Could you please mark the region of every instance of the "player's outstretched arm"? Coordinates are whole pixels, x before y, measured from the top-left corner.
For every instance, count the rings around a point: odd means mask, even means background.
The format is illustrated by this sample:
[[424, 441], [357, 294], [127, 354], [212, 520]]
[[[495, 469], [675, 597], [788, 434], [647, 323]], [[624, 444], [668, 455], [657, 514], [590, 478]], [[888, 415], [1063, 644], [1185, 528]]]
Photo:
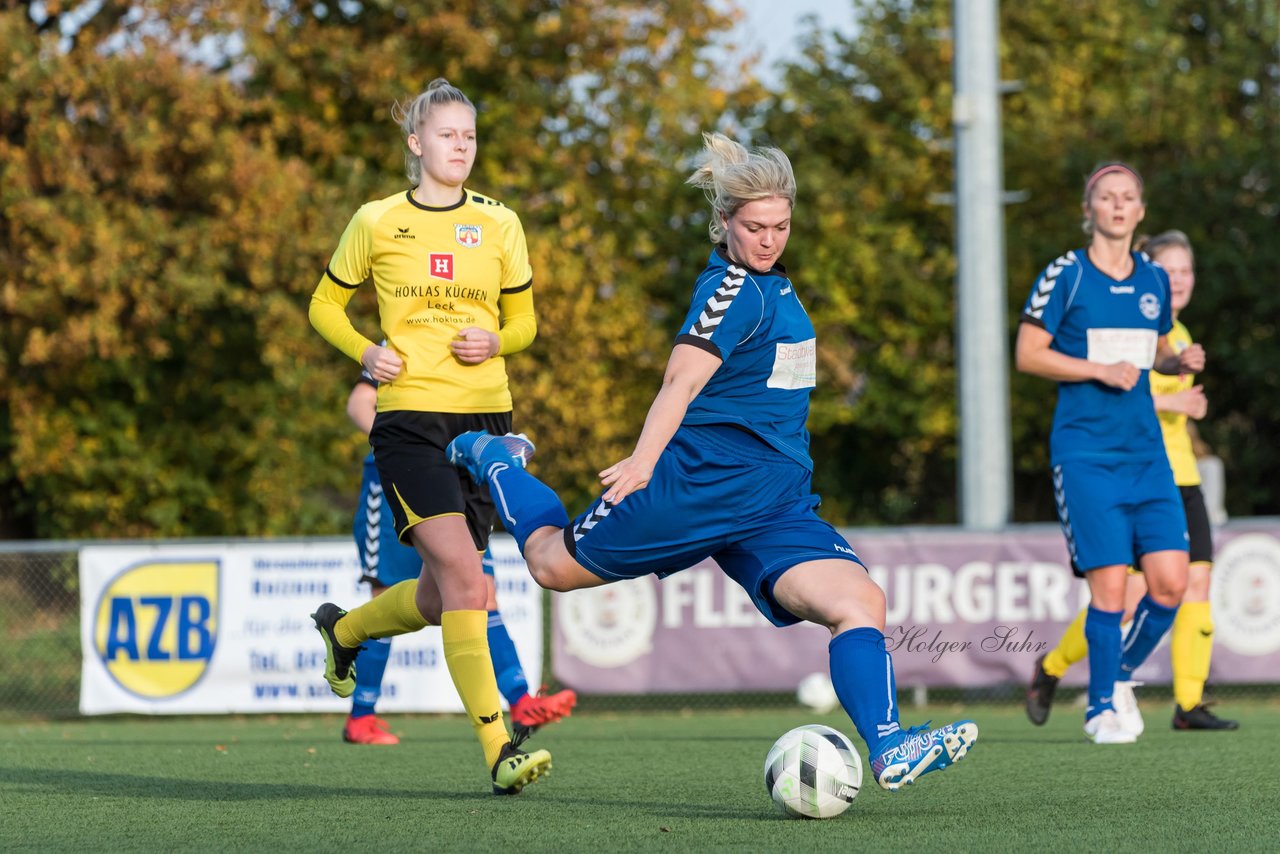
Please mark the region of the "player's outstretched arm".
[[657, 460], [682, 422], [689, 406], [722, 363], [719, 357], [705, 350], [686, 344], [676, 344], [665, 371], [662, 387], [652, 403], [639, 439], [631, 456], [600, 472], [601, 482], [607, 489], [603, 497], [611, 503], [619, 503], [629, 494], [647, 486]]

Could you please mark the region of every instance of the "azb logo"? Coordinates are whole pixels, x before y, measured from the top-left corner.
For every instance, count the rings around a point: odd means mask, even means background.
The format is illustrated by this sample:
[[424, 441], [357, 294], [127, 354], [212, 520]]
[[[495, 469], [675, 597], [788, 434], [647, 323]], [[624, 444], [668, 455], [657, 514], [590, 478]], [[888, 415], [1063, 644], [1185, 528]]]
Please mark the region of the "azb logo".
[[142, 563], [125, 570], [107, 586], [97, 609], [94, 633], [96, 651], [113, 679], [124, 689], [143, 698], [160, 699], [177, 696], [194, 686], [206, 672], [214, 651], [217, 632], [219, 561]]

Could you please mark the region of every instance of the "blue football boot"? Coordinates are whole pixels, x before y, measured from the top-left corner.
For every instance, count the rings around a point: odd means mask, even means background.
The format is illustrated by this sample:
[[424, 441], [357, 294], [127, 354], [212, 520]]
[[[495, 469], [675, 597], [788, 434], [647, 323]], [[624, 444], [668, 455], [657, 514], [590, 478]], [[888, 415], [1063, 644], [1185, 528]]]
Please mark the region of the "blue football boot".
[[508, 434], [496, 436], [483, 431], [472, 431], [460, 434], [447, 445], [446, 450], [450, 463], [467, 471], [477, 484], [486, 483], [485, 473], [496, 463], [523, 469], [534, 454], [535, 446], [522, 434]]
[[964, 720], [935, 729], [929, 729], [930, 721], [885, 739], [888, 743], [871, 762], [873, 775], [880, 786], [889, 791], [896, 791], [927, 773], [943, 769], [965, 757], [969, 749], [977, 741], [978, 727], [973, 721]]

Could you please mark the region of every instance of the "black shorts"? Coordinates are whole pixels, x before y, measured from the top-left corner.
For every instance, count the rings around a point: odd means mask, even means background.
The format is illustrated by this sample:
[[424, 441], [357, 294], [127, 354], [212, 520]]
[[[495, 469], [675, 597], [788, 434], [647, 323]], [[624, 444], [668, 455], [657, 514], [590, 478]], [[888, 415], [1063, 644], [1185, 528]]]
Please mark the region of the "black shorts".
[[1189, 559], [1191, 563], [1213, 563], [1213, 544], [1211, 527], [1202, 491], [1199, 485], [1179, 487], [1185, 510], [1189, 540]]
[[401, 543], [410, 544], [409, 529], [421, 521], [452, 514], [464, 516], [478, 552], [486, 549], [497, 514], [486, 485], [478, 485], [466, 473], [449, 463], [444, 447], [461, 432], [481, 430], [497, 435], [511, 432], [512, 413], [449, 413], [406, 411], [389, 411], [377, 413], [369, 436], [387, 504], [392, 510], [396, 532]]

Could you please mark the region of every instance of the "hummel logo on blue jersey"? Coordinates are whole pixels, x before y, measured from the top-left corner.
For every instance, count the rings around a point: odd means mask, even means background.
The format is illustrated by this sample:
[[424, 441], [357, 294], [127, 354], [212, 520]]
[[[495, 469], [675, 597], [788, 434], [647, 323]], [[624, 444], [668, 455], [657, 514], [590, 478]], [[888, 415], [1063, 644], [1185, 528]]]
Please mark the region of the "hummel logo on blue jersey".
[[792, 288], [789, 283], [785, 288], [781, 289], [779, 293], [780, 296], [784, 296], [792, 292]]
[[1061, 256], [1047, 267], [1031, 296], [1026, 311], [1027, 315], [1038, 320], [1041, 318], [1056, 284], [1056, 280], [1065, 267], [1075, 263], [1074, 254], [1069, 252], [1065, 255]]
[[716, 292], [712, 294], [699, 318], [689, 330], [689, 334], [697, 336], [709, 341], [721, 322], [731, 303], [742, 287], [746, 274], [744, 269], [731, 264], [726, 267], [727, 272]]
[[1110, 293], [1115, 294], [1130, 294], [1134, 293], [1134, 286], [1112, 286], [1110, 286]]

